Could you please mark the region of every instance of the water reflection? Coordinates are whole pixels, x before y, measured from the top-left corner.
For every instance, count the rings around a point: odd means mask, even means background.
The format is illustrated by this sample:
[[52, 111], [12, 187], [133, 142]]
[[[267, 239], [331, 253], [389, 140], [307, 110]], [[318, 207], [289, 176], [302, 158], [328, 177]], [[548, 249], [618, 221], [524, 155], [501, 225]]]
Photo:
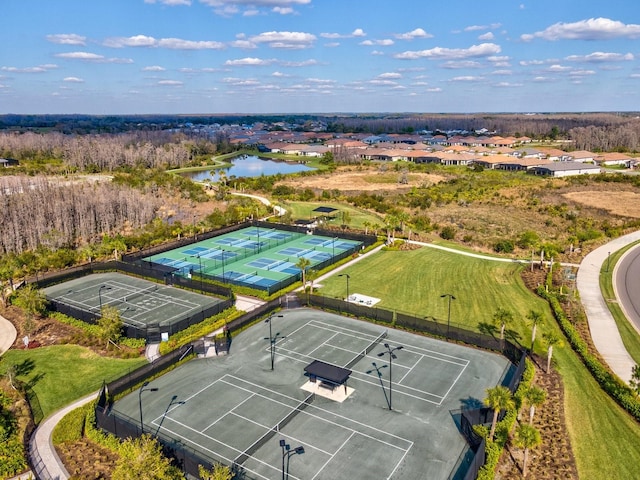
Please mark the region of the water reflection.
[[230, 160], [232, 165], [226, 168], [211, 169], [180, 173], [185, 176], [195, 181], [201, 182], [208, 179], [213, 182], [219, 181], [219, 172], [223, 171], [227, 178], [233, 177], [254, 177], [262, 175], [267, 175], [295, 173], [314, 169], [300, 163], [291, 163], [261, 158], [254, 155], [244, 155]]

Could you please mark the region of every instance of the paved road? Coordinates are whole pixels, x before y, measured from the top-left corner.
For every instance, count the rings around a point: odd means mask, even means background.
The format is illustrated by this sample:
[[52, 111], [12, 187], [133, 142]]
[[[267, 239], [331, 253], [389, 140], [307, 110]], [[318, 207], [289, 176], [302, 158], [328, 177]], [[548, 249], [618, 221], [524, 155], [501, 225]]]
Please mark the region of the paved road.
[[627, 251], [617, 263], [615, 269], [615, 291], [619, 304], [625, 315], [640, 334], [640, 295], [637, 293], [640, 292], [640, 246], [637, 246]]
[[[603, 265], [608, 262], [610, 253], [614, 252], [640, 239], [640, 230], [613, 240], [607, 244], [596, 249], [585, 257], [581, 263], [577, 276], [577, 286], [588, 321], [591, 334], [595, 347], [616, 375], [627, 382], [631, 379], [631, 372], [635, 363], [625, 348], [613, 317], [610, 312], [600, 290], [599, 282], [600, 272]], [[613, 278], [617, 280], [615, 269]]]

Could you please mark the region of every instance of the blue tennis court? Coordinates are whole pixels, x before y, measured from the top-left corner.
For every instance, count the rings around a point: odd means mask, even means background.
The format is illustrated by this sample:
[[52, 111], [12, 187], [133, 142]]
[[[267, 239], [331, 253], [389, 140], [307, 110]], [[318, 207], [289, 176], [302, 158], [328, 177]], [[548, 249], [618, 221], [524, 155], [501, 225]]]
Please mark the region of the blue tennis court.
[[245, 286], [274, 292], [302, 279], [301, 270], [295, 265], [303, 258], [310, 261], [309, 269], [323, 268], [335, 261], [360, 250], [362, 243], [358, 241], [318, 235], [310, 235], [305, 232], [286, 231], [264, 226], [252, 226], [203, 240], [197, 243], [144, 258], [145, 261], [164, 266], [168, 271], [168, 275], [188, 276]]

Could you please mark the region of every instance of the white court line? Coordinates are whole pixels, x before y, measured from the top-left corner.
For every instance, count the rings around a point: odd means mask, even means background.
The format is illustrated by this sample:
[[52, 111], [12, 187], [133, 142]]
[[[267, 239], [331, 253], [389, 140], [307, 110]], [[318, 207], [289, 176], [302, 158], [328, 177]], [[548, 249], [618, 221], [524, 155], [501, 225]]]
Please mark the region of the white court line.
[[[378, 338], [382, 332], [380, 334], [376, 335], [366, 333], [347, 329], [341, 329], [354, 333], [350, 333], [338, 332], [346, 336], [353, 337], [362, 340], [369, 341], [374, 340]], [[313, 320], [308, 323], [312, 323], [312, 327], [318, 328], [334, 332], [340, 328], [334, 328], [334, 325], [323, 324]], [[364, 338], [369, 337], [371, 338]]]
[[352, 439], [356, 432], [354, 431], [353, 430], [351, 434], [336, 451], [333, 455], [330, 455], [330, 458], [325, 462], [323, 466], [319, 468], [317, 473], [313, 476], [311, 480], [314, 480], [327, 466], [334, 458], [337, 453]]
[[[321, 420], [348, 430], [353, 430], [353, 429], [310, 413], [307, 411], [310, 409], [315, 409], [335, 417], [369, 429], [400, 440], [406, 442], [411, 445], [413, 445], [412, 441], [361, 422], [355, 420], [351, 418], [329, 411], [310, 403], [306, 408], [299, 413], [310, 415]], [[288, 399], [289, 399], [299, 402], [301, 401], [293, 398], [281, 393], [243, 379], [230, 374], [225, 374], [222, 378], [229, 377], [239, 381]], [[386, 443], [394, 448], [404, 451], [405, 449], [378, 439], [374, 439], [382, 443]], [[243, 388], [234, 383], [230, 383], [225, 380], [225, 382], [238, 388]], [[276, 403], [282, 403], [268, 397], [264, 397]], [[356, 432], [361, 434], [363, 433], [356, 430]]]
[[228, 415], [233, 413], [235, 409], [242, 405], [247, 401], [254, 397], [252, 396], [254, 395], [250, 395], [239, 403], [237, 405], [227, 412], [219, 417], [207, 426], [204, 428], [203, 432], [207, 430]]
[[311, 356], [311, 354], [325, 345], [336, 336], [338, 335], [338, 333], [334, 333], [332, 336], [327, 339], [322, 343], [315, 348], [310, 352], [306, 355]]

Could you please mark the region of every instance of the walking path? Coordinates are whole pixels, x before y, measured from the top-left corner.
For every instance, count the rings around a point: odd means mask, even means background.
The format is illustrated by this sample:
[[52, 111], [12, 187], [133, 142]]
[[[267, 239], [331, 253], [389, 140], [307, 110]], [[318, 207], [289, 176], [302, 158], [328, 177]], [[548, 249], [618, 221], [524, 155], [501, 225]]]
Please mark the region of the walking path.
[[17, 337], [17, 333], [15, 328], [13, 324], [2, 316], [0, 316], [0, 356], [11, 347], [14, 343]]
[[[598, 351], [616, 375], [628, 383], [631, 378], [632, 367], [636, 364], [627, 351], [623, 343], [615, 321], [602, 295], [599, 282], [601, 269], [610, 252], [614, 252], [640, 239], [640, 230], [618, 238], [596, 249], [585, 257], [580, 265], [577, 276], [577, 286], [587, 318], [593, 342]], [[612, 277], [615, 281], [615, 270]]]

